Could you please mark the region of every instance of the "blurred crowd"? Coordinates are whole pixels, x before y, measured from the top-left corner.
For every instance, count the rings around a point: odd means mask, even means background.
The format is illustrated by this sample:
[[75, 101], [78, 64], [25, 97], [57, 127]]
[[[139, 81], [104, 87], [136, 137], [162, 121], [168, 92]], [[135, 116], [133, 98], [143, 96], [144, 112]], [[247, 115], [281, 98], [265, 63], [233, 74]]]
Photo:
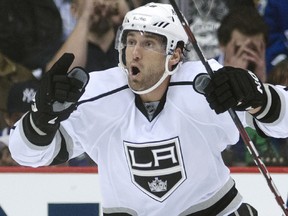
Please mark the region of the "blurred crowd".
[[[52, 66], [63, 53], [67, 52], [74, 53], [76, 58], [71, 67], [78, 66], [85, 68], [88, 72], [106, 69], [118, 65], [118, 51], [114, 48], [117, 41], [117, 32], [127, 11], [152, 1], [142, 0], [25, 0], [1, 0], [0, 5], [0, 134], [0, 166], [17, 166], [9, 152], [9, 130], [20, 117], [30, 109], [32, 100], [39, 85], [43, 74]], [[255, 73], [264, 82], [288, 86], [288, 24], [286, 16], [288, 9], [288, 0], [193, 0], [179, 0], [176, 1], [187, 20], [206, 58], [214, 58], [224, 65], [245, 68]], [[263, 137], [258, 135], [253, 128], [246, 128], [264, 163], [269, 166], [288, 166], [288, 139], [279, 139], [272, 137]], [[238, 145], [231, 145], [223, 153], [226, 163], [231, 166], [253, 166], [254, 163], [241, 138]], [[65, 166], [97, 166], [88, 155], [84, 154], [62, 165]], [[199, 60], [192, 46], [187, 48], [186, 60]], [[170, 3], [166, 0], [153, 1], [156, 2]]]

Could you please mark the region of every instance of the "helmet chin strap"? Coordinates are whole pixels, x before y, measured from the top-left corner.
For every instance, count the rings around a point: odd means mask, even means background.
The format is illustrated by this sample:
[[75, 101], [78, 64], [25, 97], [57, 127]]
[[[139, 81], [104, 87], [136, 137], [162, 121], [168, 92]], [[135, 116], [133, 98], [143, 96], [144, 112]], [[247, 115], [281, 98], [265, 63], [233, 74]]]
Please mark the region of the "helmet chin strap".
[[[182, 62], [179, 62], [177, 66], [171, 71], [169, 71], [168, 64], [169, 60], [172, 55], [168, 55], [166, 56], [165, 65], [165, 70], [162, 76], [154, 85], [149, 88], [145, 90], [139, 91], [133, 89], [129, 84], [129, 81], [128, 84], [129, 88], [136, 94], [141, 95], [146, 94], [151, 92], [161, 85], [166, 78], [170, 75], [174, 74], [178, 69], [180, 66]], [[123, 64], [120, 63], [119, 65], [123, 68], [128, 78], [128, 72], [127, 68], [126, 68], [120, 65], [124, 65]]]

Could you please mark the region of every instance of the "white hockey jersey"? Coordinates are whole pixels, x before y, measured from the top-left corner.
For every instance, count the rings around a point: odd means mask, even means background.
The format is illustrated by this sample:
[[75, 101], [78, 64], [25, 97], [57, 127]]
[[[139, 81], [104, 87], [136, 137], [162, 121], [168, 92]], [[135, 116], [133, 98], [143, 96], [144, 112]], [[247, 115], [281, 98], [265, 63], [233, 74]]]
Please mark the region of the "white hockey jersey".
[[[177, 73], [173, 75], [166, 95], [160, 102], [154, 114], [153, 119], [149, 120], [147, 112], [139, 97], [132, 92], [127, 85], [126, 75], [117, 67], [105, 71], [90, 73], [90, 80], [77, 108], [68, 119], [62, 122], [60, 128], [51, 144], [47, 146], [41, 147], [32, 144], [25, 138], [21, 121], [17, 123], [15, 130], [11, 131], [10, 146], [13, 157], [23, 165], [36, 167], [49, 165], [59, 154], [67, 151], [70, 159], [85, 152], [98, 164], [103, 201], [102, 206], [107, 213], [121, 209], [128, 214], [142, 216], [168, 216], [185, 215], [185, 211], [199, 205], [214, 196], [229, 180], [229, 170], [224, 164], [221, 154], [228, 144], [235, 144], [239, 138], [239, 133], [228, 113], [217, 115], [210, 108], [204, 96], [195, 92], [192, 85], [195, 75], [206, 72], [201, 62], [187, 62], [182, 65]], [[284, 103], [281, 114], [277, 124], [257, 124], [264, 132], [276, 137], [283, 137], [288, 136], [288, 117]], [[288, 101], [288, 97], [280, 87], [277, 91], [282, 99]], [[215, 70], [221, 67], [216, 61], [210, 61], [211, 67]], [[240, 202], [235, 205], [235, 211], [238, 207]]]

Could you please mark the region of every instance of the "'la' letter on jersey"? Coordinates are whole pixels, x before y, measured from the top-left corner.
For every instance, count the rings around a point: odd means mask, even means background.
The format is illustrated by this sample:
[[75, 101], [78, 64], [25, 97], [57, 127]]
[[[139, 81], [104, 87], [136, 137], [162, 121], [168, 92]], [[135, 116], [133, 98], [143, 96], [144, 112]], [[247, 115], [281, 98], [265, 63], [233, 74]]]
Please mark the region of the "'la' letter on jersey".
[[135, 143], [124, 141], [124, 146], [132, 181], [138, 188], [151, 197], [156, 200], [161, 202], [167, 198], [186, 178], [185, 168], [183, 163], [181, 150], [179, 143], [179, 138], [178, 137], [167, 140], [154, 142], [144, 143]]

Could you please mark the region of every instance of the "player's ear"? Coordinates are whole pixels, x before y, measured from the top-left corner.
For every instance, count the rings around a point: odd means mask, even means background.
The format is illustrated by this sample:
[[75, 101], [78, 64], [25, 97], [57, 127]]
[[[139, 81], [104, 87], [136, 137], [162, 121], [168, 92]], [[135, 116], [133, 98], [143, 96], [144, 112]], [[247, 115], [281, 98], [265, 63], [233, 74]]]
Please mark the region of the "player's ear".
[[182, 50], [180, 48], [176, 48], [174, 52], [170, 58], [169, 61], [169, 68], [172, 68], [173, 66], [178, 64], [181, 60], [182, 54]]

